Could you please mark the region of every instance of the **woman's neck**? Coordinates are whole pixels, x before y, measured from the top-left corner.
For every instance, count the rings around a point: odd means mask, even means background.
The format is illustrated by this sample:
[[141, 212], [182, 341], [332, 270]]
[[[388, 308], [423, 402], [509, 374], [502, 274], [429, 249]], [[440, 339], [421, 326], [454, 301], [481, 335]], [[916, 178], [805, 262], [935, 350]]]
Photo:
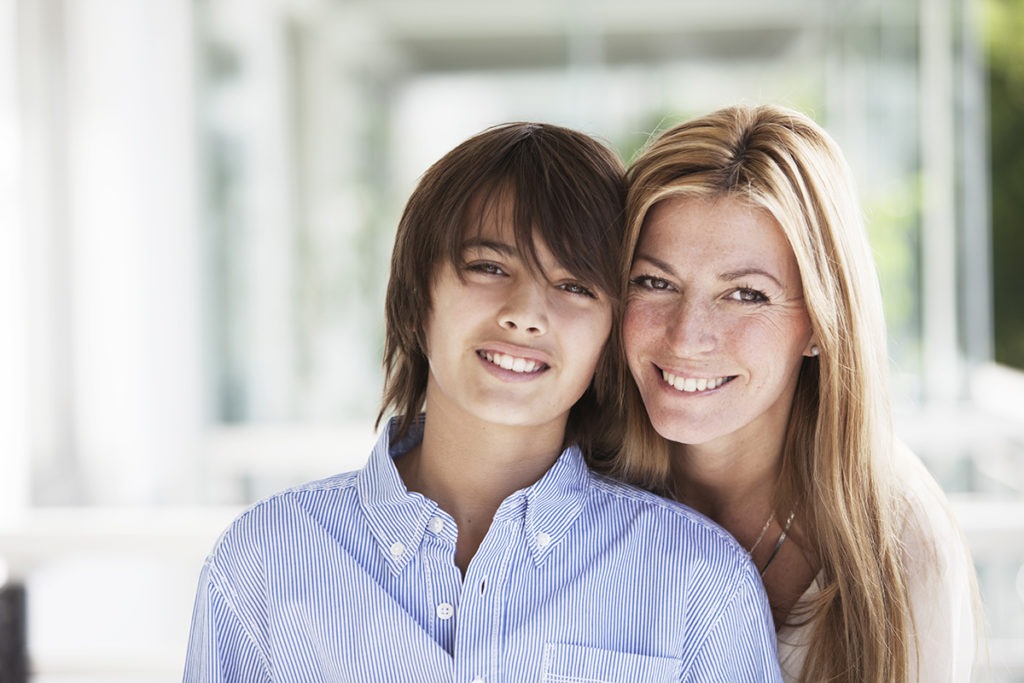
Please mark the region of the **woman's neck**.
[[775, 495], [781, 454], [764, 447], [743, 447], [738, 444], [714, 445], [695, 445], [675, 443], [670, 445], [673, 482], [676, 494], [682, 502], [724, 525], [722, 518], [730, 516], [735, 511], [750, 507], [754, 503], [771, 501]]
[[810, 584], [819, 569], [814, 551], [808, 546], [799, 515], [791, 517], [792, 510], [774, 510], [781, 460], [781, 446], [776, 444], [732, 444], [727, 447], [698, 446], [671, 444], [674, 486], [681, 501], [707, 515], [728, 531], [751, 554], [752, 560], [761, 573], [777, 629], [783, 625], [791, 609]]
[[733, 444], [699, 445], [674, 444], [670, 445], [673, 482], [676, 495], [680, 500], [706, 515], [725, 528], [746, 547], [750, 547], [773, 510], [781, 457], [780, 449], [764, 444]]

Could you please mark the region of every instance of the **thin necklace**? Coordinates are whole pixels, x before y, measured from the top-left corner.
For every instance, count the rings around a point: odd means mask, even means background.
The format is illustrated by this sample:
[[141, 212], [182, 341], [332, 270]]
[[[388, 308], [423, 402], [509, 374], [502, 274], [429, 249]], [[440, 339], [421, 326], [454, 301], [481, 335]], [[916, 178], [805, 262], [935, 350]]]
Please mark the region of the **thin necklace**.
[[772, 562], [775, 558], [787, 537], [789, 530], [795, 514], [795, 511], [791, 511], [783, 527], [780, 535], [776, 542], [771, 554], [766, 562], [762, 567], [760, 571], [760, 575], [763, 576]]
[[774, 520], [775, 516], [773, 510], [762, 527], [759, 534], [751, 547], [747, 551], [748, 555], [752, 555], [763, 539], [768, 529]]

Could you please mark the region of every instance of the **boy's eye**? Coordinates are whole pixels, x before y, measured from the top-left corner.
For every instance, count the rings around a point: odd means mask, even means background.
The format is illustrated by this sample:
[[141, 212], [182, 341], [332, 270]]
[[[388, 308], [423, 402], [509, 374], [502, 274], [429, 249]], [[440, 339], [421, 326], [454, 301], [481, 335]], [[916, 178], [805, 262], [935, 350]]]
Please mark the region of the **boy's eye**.
[[584, 285], [577, 282], [568, 282], [557, 285], [559, 288], [571, 294], [584, 296], [596, 299], [597, 297], [593, 290]]
[[736, 301], [747, 303], [767, 303], [769, 300], [765, 294], [757, 290], [749, 288], [739, 288], [730, 293], [729, 298]]
[[477, 272], [490, 275], [506, 275], [505, 271], [497, 264], [492, 262], [474, 262], [466, 264], [466, 269], [473, 272]]
[[671, 289], [671, 285], [666, 279], [651, 275], [640, 275], [630, 279], [630, 284], [641, 289], [656, 290], [667, 290]]

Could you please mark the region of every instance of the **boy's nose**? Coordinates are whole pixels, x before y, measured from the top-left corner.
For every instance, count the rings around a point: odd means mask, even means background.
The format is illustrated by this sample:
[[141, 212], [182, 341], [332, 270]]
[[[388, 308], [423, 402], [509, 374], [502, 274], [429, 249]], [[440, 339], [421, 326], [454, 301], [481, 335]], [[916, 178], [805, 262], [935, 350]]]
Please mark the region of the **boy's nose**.
[[519, 330], [532, 335], [543, 334], [547, 329], [546, 288], [539, 283], [530, 281], [517, 284], [510, 289], [509, 297], [500, 312], [498, 321], [500, 326], [508, 330]]

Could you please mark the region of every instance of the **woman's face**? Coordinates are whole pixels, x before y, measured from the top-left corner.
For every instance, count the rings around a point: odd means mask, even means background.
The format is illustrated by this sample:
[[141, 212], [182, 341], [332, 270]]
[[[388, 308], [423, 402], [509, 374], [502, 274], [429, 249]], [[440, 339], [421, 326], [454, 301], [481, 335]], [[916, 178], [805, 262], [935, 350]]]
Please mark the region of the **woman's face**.
[[648, 214], [633, 258], [623, 331], [627, 360], [655, 429], [665, 438], [680, 443], [738, 445], [782, 433], [789, 411], [802, 358], [810, 353], [811, 329], [795, 257], [780, 227], [768, 213], [732, 196], [715, 201], [678, 197], [659, 202]]

